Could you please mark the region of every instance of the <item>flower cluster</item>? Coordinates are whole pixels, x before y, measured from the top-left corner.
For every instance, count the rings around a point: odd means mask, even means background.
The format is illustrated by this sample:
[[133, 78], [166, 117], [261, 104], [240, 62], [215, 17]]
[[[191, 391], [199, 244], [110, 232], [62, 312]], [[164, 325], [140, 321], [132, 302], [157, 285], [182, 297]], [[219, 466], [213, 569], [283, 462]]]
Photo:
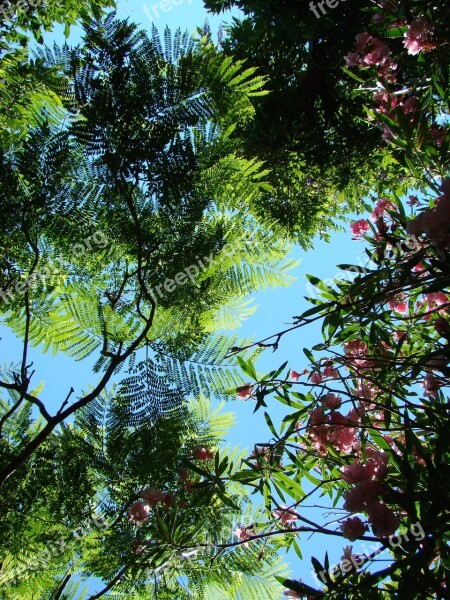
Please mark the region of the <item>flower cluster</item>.
[[[384, 481], [388, 473], [388, 454], [378, 451], [368, 447], [365, 450], [366, 462], [358, 461], [344, 467], [341, 470], [343, 480], [355, 486], [344, 492], [344, 509], [352, 513], [358, 513], [367, 512], [369, 521], [376, 536], [383, 537], [391, 535], [398, 528], [398, 520], [394, 512], [378, 498], [387, 493], [390, 489]], [[352, 517], [343, 522], [341, 529], [345, 537], [353, 541], [359, 537], [367, 529], [359, 517]]]
[[149, 521], [149, 517], [150, 509], [155, 507], [159, 504], [163, 505], [167, 510], [172, 506], [174, 499], [174, 495], [169, 492], [164, 492], [155, 488], [147, 487], [140, 492], [140, 496], [143, 500], [135, 501], [130, 508], [128, 514], [130, 523], [132, 521], [138, 526]]
[[442, 194], [436, 199], [434, 207], [423, 210], [420, 214], [408, 222], [407, 229], [408, 233], [416, 236], [425, 235], [432, 246], [438, 251], [440, 255], [444, 256], [450, 251], [450, 178], [447, 178], [442, 181], [441, 188]]
[[431, 41], [431, 37], [433, 30], [432, 26], [424, 16], [423, 16], [410, 23], [404, 35], [404, 45], [410, 55], [417, 55], [422, 51], [427, 52], [436, 48], [436, 45]]

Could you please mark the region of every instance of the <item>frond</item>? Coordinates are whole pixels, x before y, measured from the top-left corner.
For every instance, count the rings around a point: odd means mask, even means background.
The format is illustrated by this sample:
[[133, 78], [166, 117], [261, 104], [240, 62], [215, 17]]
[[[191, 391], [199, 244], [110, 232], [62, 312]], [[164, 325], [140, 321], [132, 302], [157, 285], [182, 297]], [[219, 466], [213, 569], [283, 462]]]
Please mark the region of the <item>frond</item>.
[[[243, 339], [239, 340], [238, 336], [226, 336], [216, 333], [207, 337], [200, 346], [184, 356], [179, 358], [165, 354], [155, 348], [155, 359], [161, 371], [167, 379], [187, 394], [196, 397], [201, 395], [204, 390], [209, 390], [212, 395], [219, 397], [223, 390], [239, 386], [244, 383], [235, 357], [227, 357], [232, 347], [237, 346], [247, 346], [251, 340]], [[246, 359], [254, 360], [261, 353], [261, 349], [256, 349], [246, 352]]]

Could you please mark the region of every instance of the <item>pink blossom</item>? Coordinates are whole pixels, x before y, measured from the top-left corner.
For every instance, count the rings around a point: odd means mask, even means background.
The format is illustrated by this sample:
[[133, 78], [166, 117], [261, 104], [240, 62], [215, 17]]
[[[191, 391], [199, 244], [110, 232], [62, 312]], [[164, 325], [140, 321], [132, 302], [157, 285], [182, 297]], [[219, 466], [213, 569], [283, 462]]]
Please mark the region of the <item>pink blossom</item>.
[[320, 384], [322, 381], [322, 376], [320, 372], [319, 371], [315, 371], [309, 378], [312, 383], [316, 384]]
[[317, 407], [310, 412], [309, 425], [313, 426], [316, 425], [320, 425], [324, 423], [328, 422], [329, 418], [327, 414], [326, 416], [322, 407]]
[[253, 392], [253, 388], [251, 384], [250, 383], [246, 383], [246, 384], [237, 388], [237, 394], [238, 398], [242, 400], [246, 400], [250, 398], [252, 396]]
[[371, 365], [371, 361], [366, 357], [369, 351], [367, 345], [361, 339], [356, 339], [344, 344], [344, 349], [345, 353], [351, 360], [347, 361], [350, 365], [357, 369], [359, 368], [364, 369]]
[[395, 532], [399, 525], [398, 519], [390, 508], [380, 501], [370, 502], [368, 506], [368, 519], [372, 526], [374, 533], [377, 537], [386, 537], [391, 535]]
[[389, 307], [392, 311], [404, 314], [408, 311], [408, 306], [406, 302], [405, 301], [405, 296], [404, 294], [400, 294], [388, 301], [388, 305]]
[[372, 38], [372, 37], [368, 32], [364, 32], [357, 35], [356, 36], [356, 51], [361, 54], [365, 49], [368, 43]]
[[280, 510], [272, 511], [272, 515], [279, 520], [280, 520], [283, 525], [288, 525], [292, 524], [296, 522], [299, 516], [296, 512], [286, 506], [280, 506]]
[[409, 31], [405, 33], [404, 47], [408, 50], [408, 53], [412, 55], [418, 55], [421, 49], [421, 41], [413, 37]]
[[322, 397], [321, 400], [323, 406], [331, 410], [333, 410], [337, 409], [341, 406], [342, 402], [342, 398], [332, 393], [328, 393], [328, 394]]
[[346, 66], [349, 67], [353, 67], [358, 65], [359, 64], [360, 56], [358, 53], [350, 53], [343, 57], [344, 58], [346, 62]]
[[356, 484], [371, 479], [373, 474], [373, 469], [371, 465], [356, 462], [349, 465], [344, 466], [341, 470], [342, 477], [347, 483]]
[[149, 506], [145, 502], [137, 501], [132, 504], [128, 513], [129, 517], [129, 521], [135, 521], [136, 525], [138, 526], [143, 523], [149, 521]]
[[240, 541], [244, 542], [242, 547], [248, 548], [248, 543], [245, 541], [252, 537], [257, 535], [255, 530], [244, 527], [239, 527], [241, 528], [236, 528], [233, 533]]
[[385, 215], [387, 210], [395, 210], [395, 206], [386, 198], [382, 198], [377, 201], [374, 210], [371, 216], [372, 220], [377, 220], [375, 219], [380, 218]]
[[326, 455], [328, 451], [327, 448], [329, 432], [329, 429], [327, 425], [318, 425], [308, 430], [308, 435], [312, 448], [313, 448], [323, 455]]
[[354, 391], [354, 395], [359, 398], [368, 401], [373, 400], [376, 395], [376, 390], [374, 386], [368, 382], [360, 381], [358, 387]]
[[360, 407], [356, 408], [357, 407], [353, 407], [349, 412], [347, 416], [347, 419], [354, 425], [358, 424], [361, 420], [365, 413], [365, 412], [364, 408]]
[[290, 379], [295, 382], [298, 381], [301, 375], [301, 374], [294, 370], [291, 370], [290, 373]]
[[371, 48], [369, 52], [364, 56], [362, 56], [361, 60], [362, 64], [369, 65], [382, 66], [390, 54], [388, 47], [382, 41], [377, 38], [372, 38], [370, 44]]
[[340, 526], [343, 536], [351, 541], [354, 541], [360, 537], [363, 536], [366, 531], [366, 526], [359, 517], [350, 517], [343, 522]]
[[323, 374], [325, 377], [338, 378], [339, 378], [340, 375], [338, 369], [335, 368], [331, 362], [324, 367]]
[[434, 49], [435, 45], [430, 42], [430, 35], [432, 31], [432, 27], [429, 23], [426, 18], [422, 16], [418, 19], [413, 21], [409, 26], [404, 35], [404, 39], [403, 43], [409, 54], [416, 55], [421, 51], [428, 51]]
[[426, 272], [426, 269], [422, 262], [418, 262], [413, 268], [413, 270], [415, 273], [422, 274]]
[[150, 504], [150, 506], [155, 506], [158, 502], [162, 502], [164, 499], [164, 492], [163, 492], [154, 488], [149, 487], [144, 489], [140, 492], [140, 496]]
[[379, 496], [386, 492], [388, 488], [384, 483], [374, 480], [370, 480], [366, 481], [363, 481], [350, 490], [346, 490], [343, 494], [344, 502], [343, 508], [353, 513], [356, 512], [361, 512], [367, 509], [368, 503], [373, 502]]
[[410, 97], [401, 103], [400, 106], [405, 114], [408, 114], [413, 113], [417, 110], [418, 106], [418, 102], [417, 98], [413, 97]]
[[424, 299], [423, 303], [427, 305], [427, 311], [435, 310], [439, 308], [444, 305], [448, 305], [450, 302], [448, 297], [442, 292], [432, 292], [424, 295]]
[[350, 227], [351, 231], [354, 236], [353, 240], [354, 239], [358, 239], [361, 238], [364, 234], [370, 231], [370, 227], [369, 222], [365, 219], [360, 219], [350, 225]]
[[334, 445], [335, 448], [343, 452], [347, 453], [351, 451], [356, 440], [354, 427], [349, 426], [347, 419], [338, 413], [332, 413], [332, 421], [333, 419], [333, 415], [339, 415], [344, 421], [346, 425], [337, 426], [334, 430], [329, 437], [330, 443]]
[[437, 392], [438, 392], [441, 386], [440, 382], [430, 373], [427, 373], [422, 382], [420, 386], [424, 387], [424, 391], [425, 395], [432, 396], [437, 396]]
[[367, 353], [368, 348], [364, 341], [358, 338], [348, 342], [344, 344], [344, 348], [345, 354], [350, 355], [358, 355]]
[[203, 447], [202, 447], [195, 449], [193, 452], [193, 456], [195, 459], [203, 461], [210, 460], [214, 457], [215, 453], [211, 450]]

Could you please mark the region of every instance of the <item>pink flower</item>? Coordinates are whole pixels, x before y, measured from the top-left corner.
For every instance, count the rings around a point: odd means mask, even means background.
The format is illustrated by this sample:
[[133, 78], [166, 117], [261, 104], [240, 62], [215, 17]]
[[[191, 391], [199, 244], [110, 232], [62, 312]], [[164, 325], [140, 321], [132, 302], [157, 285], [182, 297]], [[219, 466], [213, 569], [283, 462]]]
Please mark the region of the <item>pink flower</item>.
[[369, 350], [365, 342], [359, 339], [356, 339], [344, 344], [344, 351], [346, 355], [351, 359], [346, 362], [352, 366], [357, 369], [361, 368], [362, 369], [366, 368], [371, 365], [371, 361], [367, 359], [367, 357]]
[[356, 51], [361, 54], [365, 49], [368, 43], [372, 38], [372, 37], [368, 32], [364, 32], [357, 35], [356, 36]]
[[145, 503], [141, 501], [137, 501], [132, 504], [128, 513], [129, 517], [128, 521], [135, 521], [136, 525], [138, 526], [143, 523], [149, 521], [149, 506]]
[[333, 410], [337, 409], [341, 406], [342, 402], [342, 398], [332, 393], [328, 393], [328, 394], [322, 397], [321, 400], [323, 406], [331, 410]]
[[400, 294], [388, 301], [388, 305], [389, 307], [392, 311], [404, 314], [408, 311], [408, 306], [406, 302], [405, 301], [405, 296], [404, 294]]
[[431, 293], [424, 295], [424, 299], [423, 303], [427, 305], [427, 310], [435, 310], [444, 305], [448, 305], [450, 302], [449, 298], [445, 294], [441, 292], [431, 292]]
[[255, 530], [253, 529], [249, 529], [245, 527], [239, 527], [241, 528], [236, 528], [233, 533], [240, 541], [244, 542], [243, 546], [248, 549], [248, 543], [245, 541], [252, 537], [257, 535]]
[[193, 455], [195, 459], [203, 461], [210, 460], [214, 457], [215, 453], [212, 450], [202, 447], [193, 451]]
[[345, 466], [341, 469], [342, 477], [347, 483], [356, 484], [371, 479], [373, 474], [373, 469], [371, 465], [360, 463], [355, 462], [355, 463]]
[[361, 420], [365, 413], [365, 409], [361, 407], [355, 408], [357, 407], [353, 407], [349, 412], [347, 416], [347, 419], [354, 425], [358, 424]]
[[369, 222], [365, 219], [361, 219], [351, 224], [350, 227], [351, 231], [354, 236], [353, 240], [354, 239], [358, 239], [361, 238], [364, 234], [370, 231], [370, 227]]
[[246, 400], [250, 398], [253, 393], [253, 389], [252, 384], [248, 383], [244, 385], [237, 388], [237, 394], [238, 398], [242, 400]]
[[399, 525], [398, 519], [390, 508], [380, 501], [370, 502], [368, 506], [368, 519], [372, 526], [374, 533], [377, 537], [386, 537], [391, 535], [395, 532]]
[[351, 513], [366, 511], [367, 504], [374, 500], [379, 496], [386, 492], [386, 485], [379, 481], [370, 480], [368, 481], [363, 481], [350, 490], [346, 490], [343, 494], [344, 502], [343, 508]]
[[422, 262], [418, 262], [413, 268], [414, 273], [423, 274], [426, 272], [426, 268]]
[[337, 412], [333, 412], [330, 417], [330, 421], [337, 425], [329, 437], [329, 441], [336, 449], [346, 453], [351, 451], [356, 440], [355, 433], [355, 428], [349, 425], [348, 420], [344, 416]]
[[438, 392], [441, 386], [440, 382], [430, 373], [427, 373], [423, 380], [421, 384], [425, 391], [424, 390], [425, 395], [432, 396], [437, 396], [437, 392]]
[[155, 506], [158, 502], [162, 502], [164, 499], [164, 492], [161, 491], [154, 488], [146, 488], [140, 492], [140, 496], [150, 504], [150, 506]]
[[377, 38], [372, 38], [370, 43], [371, 49], [365, 56], [362, 56], [361, 60], [362, 64], [369, 65], [383, 66], [384, 63], [390, 54], [390, 52], [388, 48], [382, 41]]
[[351, 541], [354, 541], [360, 537], [363, 536], [366, 531], [366, 526], [359, 517], [350, 517], [343, 522], [340, 526], [343, 536]]
[[410, 206], [414, 206], [418, 204], [419, 202], [418, 197], [413, 195], [409, 195], [408, 198], [407, 204]]
[[296, 512], [286, 506], [280, 506], [280, 510], [272, 511], [272, 515], [279, 520], [280, 520], [283, 525], [288, 525], [292, 524], [296, 522], [299, 516]]
[[414, 55], [420, 54], [419, 53], [421, 49], [421, 44], [420, 40], [416, 39], [409, 31], [405, 33], [404, 38], [405, 36], [404, 45], [406, 49], [407, 49], [409, 54]]
[[360, 56], [358, 53], [350, 53], [343, 57], [344, 58], [346, 62], [346, 66], [349, 67], [353, 67], [358, 65], [359, 64]]
[[301, 375], [301, 374], [295, 371], [296, 370], [291, 370], [290, 373], [290, 379], [295, 382], [298, 381]]
[[391, 211], [395, 210], [395, 206], [386, 198], [382, 198], [377, 201], [375, 207], [371, 215], [372, 220], [375, 220], [384, 216], [387, 210], [391, 210]]
[[323, 375], [326, 377], [335, 378], [335, 379], [340, 377], [339, 371], [335, 368], [331, 362], [328, 362], [323, 371]]
[[318, 407], [314, 409], [310, 412], [310, 414], [309, 425], [313, 426], [318, 425], [324, 424], [324, 423], [328, 422], [329, 418], [327, 414], [326, 416], [322, 407]]
[[417, 98], [413, 97], [410, 97], [401, 103], [400, 106], [405, 114], [408, 114], [413, 113], [417, 110], [418, 106], [418, 102]]
[[360, 381], [358, 387], [354, 391], [354, 395], [359, 398], [367, 401], [375, 399], [376, 394], [376, 390], [374, 386], [367, 382]]
[[422, 16], [418, 19], [413, 21], [404, 35], [404, 39], [403, 43], [409, 54], [416, 55], [421, 51], [428, 51], [434, 49], [435, 45], [431, 43], [429, 37], [432, 31], [432, 27], [429, 23], [426, 18]]
[[316, 384], [320, 384], [322, 381], [322, 377], [320, 372], [319, 371], [315, 371], [309, 378], [312, 383]]

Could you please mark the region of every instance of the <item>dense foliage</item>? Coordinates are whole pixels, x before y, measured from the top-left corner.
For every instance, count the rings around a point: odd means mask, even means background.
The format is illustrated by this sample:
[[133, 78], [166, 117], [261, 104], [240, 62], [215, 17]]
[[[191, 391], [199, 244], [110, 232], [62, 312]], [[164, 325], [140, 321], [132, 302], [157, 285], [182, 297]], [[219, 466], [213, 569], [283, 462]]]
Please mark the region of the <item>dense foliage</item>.
[[[196, 42], [180, 32], [148, 35], [113, 16], [84, 20], [85, 38], [79, 47], [43, 51], [37, 68], [58, 87], [58, 111], [28, 102], [25, 85], [23, 109], [1, 108], [8, 125], [0, 147], [3, 228], [0, 233], [0, 310], [3, 323], [21, 340], [21, 352], [0, 370], [0, 534], [2, 539], [0, 581], [1, 598], [85, 598], [84, 580], [96, 578], [99, 591], [88, 598], [279, 598], [281, 593], [294, 598], [448, 598], [449, 536], [448, 508], [449, 454], [450, 231], [448, 7], [415, 1], [405, 7], [383, 2], [374, 12], [348, 1], [320, 19], [299, 6], [300, 26], [282, 3], [240, 2], [249, 18], [234, 25], [221, 53], [206, 37]], [[351, 195], [371, 216], [354, 220], [350, 228], [356, 242], [366, 242], [366, 265], [339, 265], [342, 275], [330, 283], [309, 275], [312, 306], [287, 329], [259, 343], [229, 335], [253, 310], [248, 298], [254, 290], [291, 283], [288, 239], [294, 230], [305, 245]], [[209, 396], [223, 399], [225, 392], [264, 408], [271, 438], [248, 455], [222, 446], [233, 418], [212, 407]], [[371, 544], [369, 553], [346, 545], [338, 567], [329, 555], [313, 559], [316, 586], [289, 578], [277, 550], [292, 550], [301, 558], [303, 536], [310, 533]], [[56, 407], [49, 404], [30, 358], [32, 345], [88, 364], [94, 379], [88, 387], [69, 378]], [[264, 347], [276, 349], [283, 335], [321, 321], [324, 341], [304, 351], [307, 362], [260, 374], [254, 363]], [[268, 398], [284, 403], [288, 412], [278, 427], [270, 415]], [[287, 35], [293, 44], [283, 51], [279, 36]], [[244, 64], [228, 55], [246, 57], [250, 48], [253, 59]], [[214, 10], [230, 4], [215, 1]]]

